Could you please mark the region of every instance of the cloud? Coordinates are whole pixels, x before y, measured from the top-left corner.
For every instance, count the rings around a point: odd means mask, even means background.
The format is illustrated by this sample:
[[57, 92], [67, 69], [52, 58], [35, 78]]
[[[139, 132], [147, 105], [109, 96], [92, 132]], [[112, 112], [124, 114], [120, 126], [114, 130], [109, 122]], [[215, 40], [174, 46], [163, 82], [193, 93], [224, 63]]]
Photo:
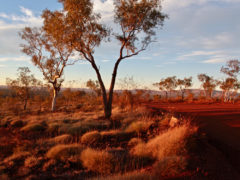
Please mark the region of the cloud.
[[104, 62], [108, 62], [112, 60], [105, 59], [101, 61]]
[[102, 21], [107, 22], [105, 21], [109, 21], [113, 19], [114, 13], [113, 14], [114, 7], [113, 0], [104, 0], [106, 1], [98, 0], [93, 0], [94, 4], [94, 11], [101, 14], [102, 20]]
[[30, 58], [25, 56], [19, 56], [17, 57], [0, 57], [0, 62], [15, 61], [24, 61], [29, 62], [30, 60]]
[[203, 61], [202, 63], [209, 64], [215, 64], [222, 63], [228, 61], [224, 58], [214, 58], [212, 59], [208, 59]]
[[39, 16], [35, 16], [33, 12], [30, 10], [23, 7], [20, 7], [21, 14], [20, 15], [12, 14], [8, 14], [1, 12], [0, 13], [0, 52], [1, 56], [7, 56], [5, 57], [12, 56], [20, 56], [23, 54], [20, 52], [20, 48], [19, 46], [22, 42], [22, 41], [18, 35], [18, 34], [21, 30], [22, 29], [27, 26], [33, 27], [37, 26], [41, 26], [43, 21], [41, 17]]

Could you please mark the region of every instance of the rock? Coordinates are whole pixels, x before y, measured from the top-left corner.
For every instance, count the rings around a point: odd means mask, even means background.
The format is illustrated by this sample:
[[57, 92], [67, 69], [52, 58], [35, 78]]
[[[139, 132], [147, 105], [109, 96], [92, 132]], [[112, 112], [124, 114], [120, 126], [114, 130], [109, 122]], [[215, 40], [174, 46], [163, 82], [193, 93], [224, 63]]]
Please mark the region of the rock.
[[172, 127], [173, 127], [177, 126], [180, 122], [181, 121], [177, 118], [173, 116], [172, 116], [169, 122], [169, 126]]

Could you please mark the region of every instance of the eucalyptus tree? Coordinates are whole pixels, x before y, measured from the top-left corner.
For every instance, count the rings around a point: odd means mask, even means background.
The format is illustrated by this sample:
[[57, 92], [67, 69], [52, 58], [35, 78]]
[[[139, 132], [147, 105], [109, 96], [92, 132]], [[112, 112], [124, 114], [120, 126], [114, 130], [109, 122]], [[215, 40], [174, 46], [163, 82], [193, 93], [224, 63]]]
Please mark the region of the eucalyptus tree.
[[166, 95], [166, 99], [170, 98], [168, 97], [168, 93], [169, 91], [171, 96], [171, 92], [175, 89], [177, 88], [177, 81], [176, 76], [171, 76], [173, 77], [169, 77], [161, 79], [160, 82], [156, 83], [153, 84], [153, 85], [158, 87], [160, 89], [158, 90], [165, 91]]
[[[59, 2], [63, 4], [63, 10], [55, 11], [45, 10], [42, 16], [44, 20], [44, 24], [43, 28], [51, 38], [56, 39], [57, 42], [64, 37], [64, 43], [78, 52], [82, 59], [89, 62], [96, 73], [101, 90], [104, 109], [105, 117], [109, 119], [112, 113], [112, 109], [113, 93], [119, 65], [122, 61], [133, 56], [135, 56], [146, 49], [151, 42], [153, 42], [157, 28], [163, 26], [164, 21], [167, 16], [161, 12], [161, 1], [157, 0], [114, 0], [114, 21], [119, 27], [116, 32], [110, 33], [110, 30], [104, 25], [100, 23], [100, 15], [93, 12], [93, 2], [90, 0], [59, 0]], [[111, 33], [119, 43], [119, 53], [114, 65], [109, 89], [107, 90], [105, 85], [94, 55], [95, 48], [100, 45], [102, 41], [109, 38]]]
[[30, 97], [31, 93], [31, 92], [36, 86], [40, 85], [41, 82], [35, 78], [28, 67], [19, 67], [17, 71], [18, 71], [17, 75], [17, 79], [13, 79], [7, 78], [6, 81], [7, 86], [11, 88], [14, 93], [23, 103], [23, 109], [26, 110], [28, 101]]
[[224, 94], [224, 101], [228, 101], [231, 100], [234, 94], [238, 94], [237, 93], [240, 87], [240, 85], [238, 81], [238, 76], [240, 72], [240, 61], [238, 60], [229, 60], [226, 64], [226, 66], [221, 68], [221, 72], [227, 75], [228, 76], [225, 80], [221, 82], [221, 84], [220, 88], [223, 90]]
[[240, 86], [240, 84], [237, 80], [236, 78], [229, 77], [224, 80], [219, 82], [219, 86], [223, 91], [223, 96], [224, 102], [227, 102], [232, 100], [234, 95], [235, 94], [236, 94]]
[[186, 78], [186, 77], [183, 79], [177, 79], [177, 86], [179, 87], [181, 94], [182, 100], [184, 100], [184, 96], [185, 92], [186, 89], [192, 86], [192, 77]]
[[213, 94], [213, 93], [215, 89], [219, 84], [219, 81], [215, 80], [214, 78], [209, 76], [205, 74], [199, 74], [198, 77], [199, 81], [203, 84], [201, 86], [203, 87], [205, 94], [206, 97], [208, 98], [212, 98]]
[[[19, 33], [22, 39], [28, 43], [21, 45], [23, 52], [28, 55], [31, 56], [33, 64], [41, 71], [47, 83], [51, 84], [53, 94], [52, 97], [52, 105], [51, 110], [55, 112], [56, 106], [56, 99], [60, 91], [62, 84], [64, 80], [63, 76], [64, 70], [66, 66], [74, 64], [75, 60], [71, 59], [71, 57], [73, 54], [73, 48], [64, 42], [65, 37], [60, 35], [58, 39], [48, 35], [45, 30], [46, 29], [40, 28], [33, 28], [27, 27]], [[61, 31], [65, 31], [62, 28]]]

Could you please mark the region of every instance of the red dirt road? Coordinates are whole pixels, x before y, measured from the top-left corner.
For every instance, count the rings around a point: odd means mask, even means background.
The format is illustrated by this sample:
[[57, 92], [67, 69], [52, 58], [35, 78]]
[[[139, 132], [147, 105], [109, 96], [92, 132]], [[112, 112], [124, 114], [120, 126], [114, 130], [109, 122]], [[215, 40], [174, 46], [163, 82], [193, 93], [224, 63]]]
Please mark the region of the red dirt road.
[[177, 117], [181, 116], [188, 119], [192, 120], [194, 123], [200, 127], [200, 132], [206, 134], [209, 142], [212, 145], [222, 152], [228, 161], [239, 174], [240, 170], [240, 104], [197, 104], [191, 103], [193, 104], [177, 103], [163, 103], [165, 104], [157, 103], [151, 104], [146, 104], [146, 106], [155, 112], [168, 112], [172, 113]]

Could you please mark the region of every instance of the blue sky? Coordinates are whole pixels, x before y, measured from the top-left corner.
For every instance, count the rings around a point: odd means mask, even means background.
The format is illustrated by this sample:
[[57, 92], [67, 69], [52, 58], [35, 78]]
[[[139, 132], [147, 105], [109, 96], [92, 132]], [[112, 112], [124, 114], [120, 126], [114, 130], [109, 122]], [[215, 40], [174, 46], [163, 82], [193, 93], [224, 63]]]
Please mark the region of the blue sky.
[[[220, 73], [220, 69], [229, 59], [238, 59], [240, 56], [240, 0], [164, 0], [162, 4], [163, 8], [163, 12], [169, 15], [162, 29], [157, 32], [157, 42], [152, 44], [146, 51], [133, 58], [125, 60], [120, 64], [118, 78], [122, 78], [128, 76], [133, 76], [136, 81], [140, 86], [152, 88], [151, 84], [158, 81], [162, 78], [175, 75], [180, 78], [193, 76], [196, 87], [200, 87], [196, 77], [200, 73], [206, 73], [217, 78], [222, 78], [225, 76]], [[32, 65], [30, 58], [21, 53], [19, 46], [22, 42], [17, 33], [26, 26], [41, 26], [42, 20], [40, 16], [42, 11], [47, 8], [53, 10], [57, 10], [61, 9], [61, 5], [55, 0], [7, 0], [0, 0], [0, 84], [5, 84], [6, 77], [14, 78], [18, 67], [27, 65], [40, 80], [42, 76], [38, 69]], [[114, 63], [118, 54], [119, 44], [114, 41], [107, 43], [103, 43], [101, 47], [96, 50], [95, 56], [106, 84], [108, 86]], [[91, 78], [96, 80], [96, 76], [90, 65], [83, 62], [79, 62], [72, 66], [68, 66], [64, 74], [66, 82], [75, 80], [79, 83], [76, 85], [82, 87], [84, 82]], [[94, 11], [102, 14], [102, 22], [108, 25], [113, 25], [112, 21], [113, 13], [113, 0], [94, 0]]]

